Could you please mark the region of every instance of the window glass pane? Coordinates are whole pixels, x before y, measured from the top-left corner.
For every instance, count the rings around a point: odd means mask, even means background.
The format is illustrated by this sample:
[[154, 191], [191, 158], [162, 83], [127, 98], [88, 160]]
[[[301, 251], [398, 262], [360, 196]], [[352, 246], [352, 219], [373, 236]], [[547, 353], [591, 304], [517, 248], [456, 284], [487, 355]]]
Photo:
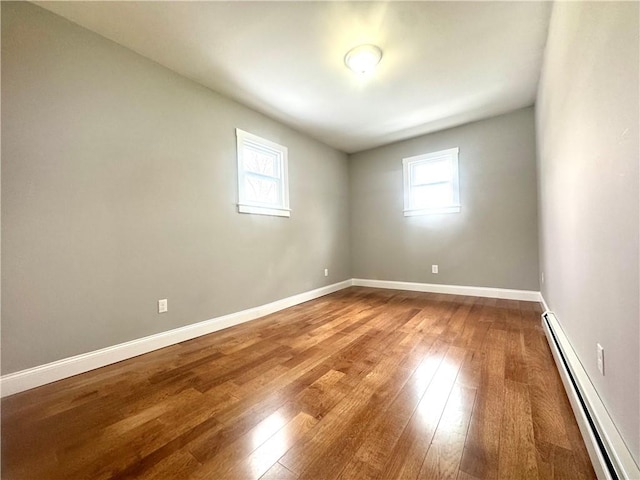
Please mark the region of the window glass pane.
[[419, 163], [412, 165], [412, 184], [416, 185], [450, 181], [451, 177], [451, 168], [449, 159], [445, 158], [440, 160], [429, 161], [424, 163]]
[[273, 177], [279, 176], [278, 165], [278, 155], [273, 153], [268, 153], [258, 149], [255, 149], [245, 145], [243, 154], [244, 166], [245, 171]]
[[246, 200], [250, 202], [257, 202], [267, 204], [279, 204], [279, 181], [260, 177], [252, 176], [248, 173], [245, 177], [245, 186]]
[[411, 208], [421, 209], [422, 208], [438, 208], [448, 206], [453, 204], [453, 197], [452, 186], [449, 182], [444, 184], [429, 185], [414, 187], [411, 188]]

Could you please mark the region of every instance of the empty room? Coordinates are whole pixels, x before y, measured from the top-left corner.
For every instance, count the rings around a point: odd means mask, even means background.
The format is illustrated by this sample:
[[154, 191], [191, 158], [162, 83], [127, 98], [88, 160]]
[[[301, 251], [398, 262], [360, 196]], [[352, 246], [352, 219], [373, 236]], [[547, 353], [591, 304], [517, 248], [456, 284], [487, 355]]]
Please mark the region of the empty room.
[[1, 479], [226, 479], [230, 480], [359, 479], [611, 479], [640, 479], [640, 2], [166, 1], [1, 1]]

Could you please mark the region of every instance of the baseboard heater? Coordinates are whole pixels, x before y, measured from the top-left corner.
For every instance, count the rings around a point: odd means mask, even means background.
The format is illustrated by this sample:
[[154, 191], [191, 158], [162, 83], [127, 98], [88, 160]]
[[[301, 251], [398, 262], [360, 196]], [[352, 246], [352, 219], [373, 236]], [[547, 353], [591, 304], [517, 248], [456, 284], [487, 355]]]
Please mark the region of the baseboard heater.
[[573, 410], [596, 474], [599, 479], [614, 480], [632, 480], [640, 478], [640, 469], [636, 463], [609, 415], [553, 312], [547, 311], [542, 314], [542, 324], [555, 361]]

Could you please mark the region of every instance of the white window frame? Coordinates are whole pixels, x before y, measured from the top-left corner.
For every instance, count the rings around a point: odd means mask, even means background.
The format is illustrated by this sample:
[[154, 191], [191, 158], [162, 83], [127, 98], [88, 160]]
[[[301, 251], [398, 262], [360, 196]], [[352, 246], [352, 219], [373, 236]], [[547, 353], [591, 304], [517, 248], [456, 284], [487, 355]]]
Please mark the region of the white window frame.
[[[459, 179], [458, 164], [459, 148], [458, 147], [430, 153], [414, 156], [403, 159], [404, 199], [404, 216], [449, 213], [459, 213], [461, 208], [459, 193]], [[413, 187], [428, 185], [442, 184], [443, 183], [449, 184], [452, 192], [452, 202], [447, 205], [443, 205], [432, 208], [420, 208], [411, 204], [412, 197], [411, 192]], [[448, 181], [440, 182], [431, 182], [418, 185], [415, 185], [412, 177], [413, 167], [418, 164], [424, 164], [437, 161], [441, 161], [445, 158], [450, 164], [451, 176]]]
[[[239, 213], [243, 213], [290, 217], [289, 198], [288, 171], [288, 148], [248, 132], [236, 128], [237, 147], [238, 189], [238, 209]], [[275, 204], [262, 203], [248, 200], [245, 190], [245, 177], [251, 175], [260, 176], [260, 174], [245, 171], [244, 166], [244, 152], [247, 147], [275, 155], [278, 163], [278, 169], [279, 175], [269, 178], [278, 182], [279, 186], [279, 202]]]

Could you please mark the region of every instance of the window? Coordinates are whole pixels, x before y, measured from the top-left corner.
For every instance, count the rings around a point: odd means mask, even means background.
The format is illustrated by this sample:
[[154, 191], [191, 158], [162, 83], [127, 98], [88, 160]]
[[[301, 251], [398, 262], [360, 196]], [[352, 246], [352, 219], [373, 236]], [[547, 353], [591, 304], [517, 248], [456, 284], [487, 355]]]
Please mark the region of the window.
[[238, 207], [239, 213], [249, 213], [290, 217], [289, 204], [287, 149], [288, 148], [236, 128], [237, 141], [238, 185], [239, 196]]
[[403, 159], [404, 193], [404, 215], [408, 216], [438, 213], [455, 213], [460, 212], [458, 173], [458, 156], [459, 148], [450, 149]]

